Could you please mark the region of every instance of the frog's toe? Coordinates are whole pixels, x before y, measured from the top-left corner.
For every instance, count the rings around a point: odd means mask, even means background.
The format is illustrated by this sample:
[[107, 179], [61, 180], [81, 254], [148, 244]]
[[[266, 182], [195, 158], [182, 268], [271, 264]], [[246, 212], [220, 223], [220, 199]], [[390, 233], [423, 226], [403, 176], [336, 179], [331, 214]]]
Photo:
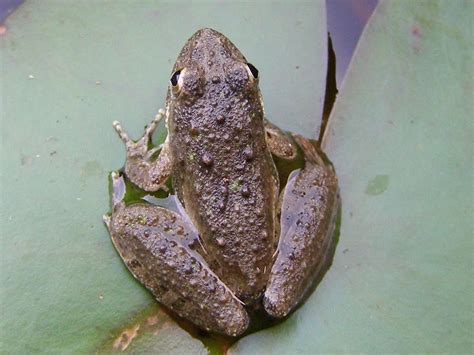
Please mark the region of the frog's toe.
[[150, 123], [146, 128], [145, 130], [144, 137], [149, 136], [151, 136], [161, 120], [164, 116], [165, 115], [165, 111], [162, 109], [160, 109], [153, 120]]
[[166, 112], [162, 109], [160, 109], [154, 119], [147, 125], [143, 134], [141, 138], [136, 142], [131, 139], [125, 131], [119, 121], [115, 120], [112, 125], [115, 130], [125, 145], [127, 149], [127, 154], [137, 155], [137, 151], [138, 152], [146, 153], [151, 136], [157, 127], [164, 116]]
[[124, 130], [119, 121], [118, 122], [117, 120], [112, 122], [113, 127], [119, 136], [120, 138], [126, 146], [127, 147], [134, 143], [133, 142], [128, 135]]
[[265, 294], [263, 300], [264, 308], [267, 314], [275, 318], [283, 318], [289, 313], [290, 309], [288, 306], [288, 302], [283, 299], [285, 295], [281, 294], [279, 295], [274, 293], [272, 294]]

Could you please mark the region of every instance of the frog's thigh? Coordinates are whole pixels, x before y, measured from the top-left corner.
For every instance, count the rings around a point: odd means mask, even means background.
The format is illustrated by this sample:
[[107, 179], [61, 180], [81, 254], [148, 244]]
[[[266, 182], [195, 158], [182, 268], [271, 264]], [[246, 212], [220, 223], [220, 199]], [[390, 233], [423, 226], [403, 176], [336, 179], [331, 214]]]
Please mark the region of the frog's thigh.
[[290, 177], [283, 195], [283, 200], [281, 210], [281, 233], [278, 248], [279, 252], [271, 271], [270, 277], [264, 297], [264, 306], [268, 314], [277, 317], [284, 317], [298, 304], [321, 274], [325, 271], [333, 240], [335, 223], [339, 202], [337, 182], [333, 169], [325, 165], [316, 155], [315, 149], [307, 154], [307, 158], [315, 157], [314, 161], [306, 161], [304, 169], [294, 172]]
[[200, 256], [196, 252], [189, 249], [188, 245], [193, 244], [195, 233], [184, 221], [180, 215], [164, 208], [148, 204], [137, 204], [126, 206], [122, 203], [116, 205], [109, 224], [111, 237], [116, 248], [131, 273], [153, 293], [157, 300], [184, 318], [209, 331], [234, 336], [243, 333], [247, 327], [249, 322], [248, 315], [239, 301], [208, 267]]

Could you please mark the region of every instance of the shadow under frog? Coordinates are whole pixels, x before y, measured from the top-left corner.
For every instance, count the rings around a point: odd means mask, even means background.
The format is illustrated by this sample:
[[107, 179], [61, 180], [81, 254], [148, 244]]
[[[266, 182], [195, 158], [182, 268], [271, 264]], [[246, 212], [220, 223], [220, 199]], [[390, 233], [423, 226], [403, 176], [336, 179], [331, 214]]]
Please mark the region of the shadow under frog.
[[[299, 135], [285, 133], [266, 119], [258, 83], [258, 71], [225, 36], [211, 29], [202, 29], [195, 33], [184, 46], [175, 63], [171, 77], [165, 107], [146, 128], [143, 136], [136, 142], [131, 140], [117, 121], [113, 124], [128, 151], [124, 171], [112, 173], [112, 215], [104, 217], [114, 245], [131, 273], [150, 290], [158, 301], [180, 317], [209, 332], [235, 337], [260, 327], [260, 319], [273, 320], [284, 319], [307, 297], [326, 271], [332, 259], [335, 243], [335, 228], [339, 205], [337, 180], [333, 167], [313, 142]], [[127, 181], [145, 192], [172, 191], [175, 197], [174, 208], [160, 206], [152, 200], [130, 203], [126, 198]], [[169, 135], [160, 147], [151, 147], [150, 136], [164, 117]]]

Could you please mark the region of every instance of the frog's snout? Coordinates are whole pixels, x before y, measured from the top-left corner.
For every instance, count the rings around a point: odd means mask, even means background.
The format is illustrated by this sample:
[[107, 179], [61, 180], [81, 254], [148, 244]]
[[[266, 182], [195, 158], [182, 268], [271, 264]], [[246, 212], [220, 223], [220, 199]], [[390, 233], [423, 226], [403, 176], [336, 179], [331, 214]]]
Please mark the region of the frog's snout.
[[195, 32], [195, 33], [192, 37], [197, 40], [206, 37], [211, 38], [213, 37], [217, 39], [223, 36], [222, 34], [215, 30], [210, 28], [202, 28]]

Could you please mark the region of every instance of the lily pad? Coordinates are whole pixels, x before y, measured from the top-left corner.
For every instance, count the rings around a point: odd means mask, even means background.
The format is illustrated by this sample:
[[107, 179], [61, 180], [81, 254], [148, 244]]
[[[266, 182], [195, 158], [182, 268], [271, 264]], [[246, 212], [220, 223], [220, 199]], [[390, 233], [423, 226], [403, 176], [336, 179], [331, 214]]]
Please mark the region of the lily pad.
[[[156, 303], [149, 293], [131, 276], [114, 250], [100, 216], [109, 210], [108, 187], [108, 172], [123, 165], [125, 152], [112, 127], [111, 122], [118, 119], [132, 136], [137, 137], [163, 103], [172, 65], [182, 45], [200, 27], [212, 27], [227, 35], [261, 72], [261, 85], [269, 117], [283, 128], [318, 137], [317, 119], [321, 114], [324, 95], [326, 68], [326, 27], [324, 2], [260, 3], [231, 3], [213, 2], [186, 4], [179, 3], [115, 1], [97, 5], [97, 1], [87, 0], [77, 2], [37, 1], [24, 2], [7, 20], [0, 39], [1, 179], [1, 295], [2, 315], [0, 323], [2, 338], [0, 353], [81, 353], [121, 351], [125, 336], [134, 340], [124, 349], [135, 352], [153, 350], [180, 353], [205, 352], [206, 348], [173, 321], [160, 317], [158, 324], [165, 324], [164, 328], [153, 328], [148, 322], [154, 322], [155, 313], [149, 311]], [[211, 339], [205, 346], [215, 349]]]
[[472, 27], [473, 2], [467, 1], [384, 1], [380, 3], [363, 34], [330, 118], [324, 146], [339, 175], [342, 201], [342, 218], [339, 243], [333, 265], [312, 297], [288, 322], [243, 339], [233, 347], [232, 353], [308, 354], [317, 352], [426, 353], [436, 352], [471, 353], [473, 348], [473, 217], [473, 138], [472, 109], [473, 46]]

